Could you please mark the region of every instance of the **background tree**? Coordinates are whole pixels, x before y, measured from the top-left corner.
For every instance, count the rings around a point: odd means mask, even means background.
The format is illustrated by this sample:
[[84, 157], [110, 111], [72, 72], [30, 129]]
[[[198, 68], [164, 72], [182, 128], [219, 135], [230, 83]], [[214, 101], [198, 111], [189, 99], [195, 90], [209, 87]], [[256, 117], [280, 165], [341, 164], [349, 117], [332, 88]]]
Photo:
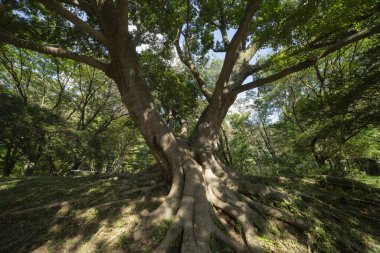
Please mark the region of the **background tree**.
[[[355, 167], [355, 160], [363, 159], [372, 164], [372, 170], [376, 172], [376, 162], [377, 156], [359, 150], [368, 150], [373, 145], [376, 140], [374, 133], [378, 131], [377, 103], [378, 99], [378, 61], [377, 56], [379, 52], [377, 38], [367, 43], [356, 44], [339, 51], [332, 57], [328, 58], [319, 65], [284, 79], [275, 86], [259, 88], [259, 92], [246, 96], [243, 106], [252, 103], [252, 113], [248, 116], [239, 116], [235, 115], [230, 119], [232, 124], [231, 148], [239, 162], [252, 160], [252, 162], [238, 167], [252, 173], [258, 173], [257, 166], [258, 162], [243, 156], [251, 152], [244, 152], [248, 147], [255, 148], [263, 146], [259, 141], [263, 135], [259, 130], [260, 125], [264, 125], [274, 140], [275, 149], [279, 151], [277, 162], [268, 160], [267, 173], [295, 174], [308, 175], [321, 173], [342, 175], [350, 172], [349, 168]], [[369, 132], [372, 136], [364, 146], [356, 142], [355, 136], [360, 135], [366, 136]], [[268, 117], [276, 120], [263, 124], [259, 117], [262, 111], [269, 112]], [[269, 155], [257, 153], [255, 160], [266, 159]], [[354, 145], [358, 148], [354, 156]], [[257, 131], [256, 135], [248, 133], [253, 131]], [[316, 170], [315, 165], [321, 167]]]
[[[101, 145], [104, 141], [104, 132], [116, 120], [126, 121], [126, 113], [122, 107], [118, 96], [110, 80], [94, 70], [73, 62], [54, 59], [12, 47], [4, 47], [0, 56], [1, 78], [1, 86], [4, 92], [9, 95], [3, 101], [3, 118], [4, 127], [8, 126], [10, 131], [6, 137], [4, 132], [2, 143], [8, 142], [18, 152], [7, 152], [16, 155], [13, 164], [19, 168], [12, 171], [19, 174], [23, 170], [26, 175], [31, 175], [35, 171], [42, 174], [47, 172], [46, 167], [52, 174], [66, 174], [75, 163], [75, 156], [83, 157], [82, 170], [94, 171], [96, 166], [99, 170], [105, 170], [105, 159], [110, 165], [114, 161], [107, 159], [106, 148]], [[135, 128], [131, 126], [133, 130], [128, 132], [128, 137], [121, 139], [115, 136], [107, 140], [113, 142], [115, 146], [108, 146], [107, 150], [112, 153], [118, 142], [128, 143], [126, 138], [136, 137]], [[47, 113], [46, 118], [37, 117], [37, 114], [28, 111], [25, 116], [22, 112], [27, 108]], [[7, 115], [17, 114], [12, 106], [17, 106], [21, 109], [19, 117], [15, 115], [13, 119]], [[29, 127], [41, 124], [50, 124], [43, 127], [44, 131]], [[117, 124], [119, 129], [126, 129], [121, 122]], [[28, 123], [22, 120], [23, 117], [30, 117]], [[9, 156], [4, 148], [4, 158]], [[123, 144], [127, 151], [131, 147]], [[14, 142], [10, 143], [8, 138], [13, 138]], [[113, 170], [112, 166], [108, 166], [108, 171]], [[22, 145], [15, 144], [18, 139]], [[134, 159], [130, 159], [130, 163], [135, 163]], [[113, 159], [120, 159], [116, 154]], [[128, 167], [123, 168], [119, 166], [119, 170], [123, 170]], [[14, 104], [10, 102], [11, 97]], [[124, 130], [114, 130], [119, 132]], [[128, 141], [132, 145], [133, 141]], [[51, 121], [47, 121], [51, 117]]]

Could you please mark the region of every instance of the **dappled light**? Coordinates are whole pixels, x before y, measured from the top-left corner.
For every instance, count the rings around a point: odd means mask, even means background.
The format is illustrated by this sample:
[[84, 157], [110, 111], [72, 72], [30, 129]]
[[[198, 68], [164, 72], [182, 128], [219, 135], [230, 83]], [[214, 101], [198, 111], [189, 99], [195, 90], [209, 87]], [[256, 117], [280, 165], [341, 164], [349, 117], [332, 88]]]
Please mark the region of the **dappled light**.
[[[165, 193], [162, 188], [157, 191], [142, 195], [137, 193], [125, 196], [120, 189], [127, 182], [135, 187], [144, 186], [144, 181], [139, 183], [135, 180], [131, 181], [122, 178], [115, 180], [108, 178], [102, 179], [94, 177], [90, 178], [68, 178], [52, 181], [46, 178], [20, 179], [16, 180], [2, 181], [1, 196], [13, 196], [12, 200], [4, 198], [0, 201], [2, 211], [0, 218], [2, 236], [0, 251], [7, 252], [56, 251], [74, 252], [72, 251], [93, 252], [98, 248], [103, 251], [110, 250], [122, 250], [129, 246], [127, 243], [136, 225], [141, 221], [143, 216], [148, 214], [160, 204]], [[38, 206], [45, 206], [59, 200], [70, 204], [59, 207], [49, 207], [38, 210], [31, 210]], [[140, 179], [147, 179], [143, 175]], [[26, 212], [21, 213], [22, 209]], [[36, 197], [34, 201], [32, 196]]]

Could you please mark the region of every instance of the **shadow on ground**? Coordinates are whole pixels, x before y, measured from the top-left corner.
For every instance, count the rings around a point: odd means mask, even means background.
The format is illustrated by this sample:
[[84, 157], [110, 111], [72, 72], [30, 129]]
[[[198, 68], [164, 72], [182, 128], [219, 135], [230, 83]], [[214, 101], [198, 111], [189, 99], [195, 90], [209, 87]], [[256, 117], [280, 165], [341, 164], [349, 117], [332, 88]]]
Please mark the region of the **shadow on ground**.
[[[286, 237], [287, 233], [291, 234], [300, 243], [305, 245], [304, 251], [309, 252], [365, 252], [376, 253], [380, 252], [380, 182], [376, 185], [368, 185], [355, 181], [330, 177], [321, 177], [313, 179], [305, 178], [259, 178], [265, 183], [286, 192], [291, 195], [292, 201], [285, 203], [273, 203], [277, 208], [288, 211], [300, 217], [307, 218], [311, 225], [309, 230], [300, 234], [300, 231], [285, 223], [278, 225], [280, 237]], [[273, 252], [287, 252], [288, 247], [284, 246], [281, 251], [273, 250]], [[275, 246], [277, 242], [272, 242]]]
[[[135, 229], [145, 215], [156, 208], [163, 200], [168, 189], [162, 186], [147, 192], [138, 192], [126, 195], [126, 190], [134, 189], [156, 184], [154, 177], [144, 174], [130, 174], [121, 176], [97, 177], [93, 176], [83, 177], [41, 177], [6, 179], [0, 179], [0, 252], [130, 252], [129, 248], [133, 241], [132, 236]], [[295, 216], [306, 218], [312, 225], [308, 231], [301, 231], [286, 223], [266, 219], [268, 233], [259, 234], [259, 240], [269, 252], [380, 252], [380, 188], [370, 187], [366, 190], [356, 188], [351, 185], [335, 185], [320, 179], [297, 179], [261, 178], [257, 177], [252, 179], [286, 192], [291, 195], [291, 201], [269, 204], [274, 208], [291, 213]], [[164, 223], [152, 228], [152, 243], [148, 246], [141, 245], [140, 252], [149, 252], [152, 246], [161, 240], [170, 224]], [[215, 242], [209, 242], [214, 252], [231, 252], [228, 249]], [[64, 203], [58, 206], [46, 207], [47, 204]], [[234, 229], [240, 233], [238, 223]]]
[[[105, 178], [93, 177], [81, 177], [77, 178], [65, 177], [38, 177], [14, 179], [1, 179], [0, 184], [0, 252], [114, 252], [127, 250], [130, 239], [134, 229], [143, 215], [151, 211], [160, 204], [166, 190], [162, 187], [145, 194], [139, 193], [125, 195], [125, 189], [137, 188], [152, 184], [153, 179], [142, 175], [125, 175], [121, 177], [109, 177]], [[48, 204], [63, 203], [59, 206], [43, 208]]]

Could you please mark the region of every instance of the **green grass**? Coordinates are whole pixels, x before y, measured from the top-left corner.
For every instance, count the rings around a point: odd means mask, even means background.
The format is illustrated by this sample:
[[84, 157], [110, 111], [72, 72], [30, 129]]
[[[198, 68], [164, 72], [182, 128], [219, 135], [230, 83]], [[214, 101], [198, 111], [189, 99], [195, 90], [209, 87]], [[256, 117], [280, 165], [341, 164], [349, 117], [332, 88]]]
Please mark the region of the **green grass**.
[[366, 174], [362, 172], [358, 172], [349, 175], [349, 178], [354, 179], [361, 182], [365, 183], [375, 188], [380, 189], [380, 176], [371, 176]]

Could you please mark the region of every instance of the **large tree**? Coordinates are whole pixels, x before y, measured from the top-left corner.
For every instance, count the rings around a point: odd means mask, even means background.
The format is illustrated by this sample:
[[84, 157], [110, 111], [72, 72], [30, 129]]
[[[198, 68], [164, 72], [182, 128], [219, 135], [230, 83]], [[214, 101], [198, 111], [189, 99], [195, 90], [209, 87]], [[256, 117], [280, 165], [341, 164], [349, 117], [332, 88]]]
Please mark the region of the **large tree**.
[[[223, 120], [238, 94], [276, 81], [288, 75], [315, 65], [318, 61], [351, 43], [367, 38], [380, 32], [378, 18], [379, 6], [376, 0], [341, 0], [337, 1], [317, 0], [313, 1], [295, 0], [291, 1], [265, 0], [232, 1], [228, 0], [156, 1], [100, 0], [96, 1], [66, 0], [59, 1], [53, 0], [30, 1], [26, 0], [3, 0], [0, 6], [0, 41], [31, 50], [84, 63], [101, 70], [117, 84], [122, 100], [149, 147], [166, 174], [171, 175], [171, 189], [165, 201], [151, 215], [150, 223], [169, 218], [172, 222], [166, 236], [156, 249], [157, 253], [167, 251], [175, 239], [181, 237], [181, 252], [210, 252], [208, 241], [212, 236], [224, 242], [237, 251], [260, 252], [262, 248], [255, 237], [256, 231], [264, 229], [263, 215], [270, 215], [303, 229], [307, 227], [307, 223], [274, 209], [250, 197], [283, 199], [287, 196], [257, 182], [244, 182], [244, 176], [236, 173], [222, 163], [216, 154], [218, 135]], [[175, 46], [180, 59], [194, 78], [208, 104], [199, 117], [195, 127], [187, 133], [187, 140], [177, 136], [165, 121], [156, 105], [142, 68], [136, 48], [140, 43], [157, 44], [154, 34], [164, 37], [163, 47]], [[224, 61], [217, 79], [213, 84], [208, 83], [208, 78], [202, 76], [199, 66], [211, 48], [216, 52], [224, 52]], [[223, 226], [225, 221], [216, 210], [220, 210], [242, 226], [244, 238], [235, 237], [232, 232], [225, 234], [217, 224]], [[267, 60], [252, 64], [251, 60], [259, 50], [269, 47], [274, 55]], [[213, 36], [214, 32], [220, 32], [221, 41], [217, 41]], [[254, 80], [245, 82], [252, 75]]]

